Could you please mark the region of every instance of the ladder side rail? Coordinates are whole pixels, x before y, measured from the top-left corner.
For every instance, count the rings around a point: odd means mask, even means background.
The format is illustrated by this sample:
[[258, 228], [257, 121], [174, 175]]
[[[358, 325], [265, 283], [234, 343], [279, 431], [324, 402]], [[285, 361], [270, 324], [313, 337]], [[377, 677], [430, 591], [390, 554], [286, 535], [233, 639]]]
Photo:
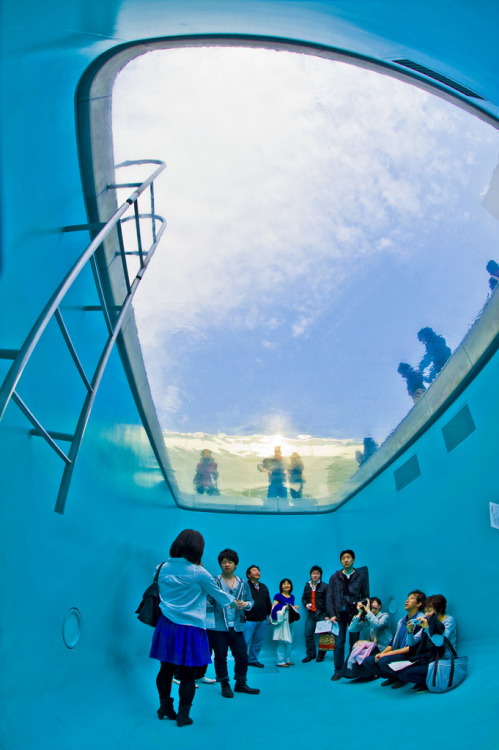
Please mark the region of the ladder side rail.
[[163, 221], [156, 241], [151, 247], [145, 259], [144, 264], [137, 274], [131, 285], [131, 290], [125, 299], [120, 313], [116, 321], [113, 333], [109, 337], [100, 358], [91, 382], [92, 391], [87, 394], [78, 422], [69, 452], [69, 462], [65, 467], [54, 511], [60, 514], [64, 513], [68, 493], [76, 461], [93, 404], [109, 358], [116, 340], [131, 306], [134, 295], [145, 271], [161, 239], [163, 232], [167, 223]]

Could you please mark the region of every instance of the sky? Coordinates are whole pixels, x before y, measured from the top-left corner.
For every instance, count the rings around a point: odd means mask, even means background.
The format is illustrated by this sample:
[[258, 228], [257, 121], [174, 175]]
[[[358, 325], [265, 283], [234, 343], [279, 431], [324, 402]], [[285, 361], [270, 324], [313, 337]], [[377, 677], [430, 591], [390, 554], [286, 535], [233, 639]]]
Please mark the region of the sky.
[[416, 366], [425, 352], [416, 335], [420, 328], [431, 325], [455, 350], [485, 302], [488, 294], [487, 260], [499, 257], [496, 220], [481, 206], [499, 155], [499, 135], [491, 126], [439, 98], [384, 75], [347, 64], [284, 51], [215, 47], [151, 52], [129, 63], [118, 76], [113, 95], [113, 127], [116, 162], [149, 157], [168, 162], [156, 192], [157, 211], [166, 217], [169, 225], [134, 302], [144, 359], [162, 428], [175, 433], [308, 435], [339, 440], [384, 439], [413, 405], [396, 367], [401, 360]]

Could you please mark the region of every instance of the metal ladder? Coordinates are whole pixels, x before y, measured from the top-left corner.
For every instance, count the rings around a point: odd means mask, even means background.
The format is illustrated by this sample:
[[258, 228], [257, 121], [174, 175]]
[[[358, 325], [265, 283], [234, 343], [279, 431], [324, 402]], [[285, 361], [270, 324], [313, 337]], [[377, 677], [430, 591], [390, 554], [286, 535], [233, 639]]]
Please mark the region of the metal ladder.
[[[106, 366], [113, 347], [129, 312], [134, 295], [166, 228], [165, 219], [155, 213], [154, 198], [154, 181], [167, 165], [160, 160], [141, 160], [121, 163], [117, 168], [148, 164], [158, 165], [153, 173], [141, 183], [132, 182], [109, 185], [107, 189], [135, 188], [133, 192], [118, 208], [104, 225], [93, 225], [85, 224], [62, 228], [63, 231], [100, 230], [63, 279], [46, 304], [21, 347], [17, 350], [0, 348], [0, 359], [13, 359], [12, 364], [0, 388], [0, 421], [10, 400], [16, 404], [33, 426], [30, 434], [42, 437], [61, 459], [65, 465], [54, 511], [63, 514], [75, 465], [93, 404]], [[49, 323], [54, 317], [64, 341], [87, 392], [73, 434], [48, 430], [43, 427], [16, 390], [19, 381], [37, 345]], [[66, 295], [87, 263], [90, 263], [100, 302], [100, 307], [90, 306], [82, 308], [87, 311], [102, 310], [108, 335], [92, 376], [87, 377], [63, 318], [60, 307]], [[116, 307], [107, 304], [95, 255], [115, 229], [118, 248], [127, 292], [121, 304]], [[135, 222], [136, 250], [127, 252], [121, 225], [129, 221]], [[151, 223], [152, 241], [148, 249], [144, 251], [141, 224], [142, 219]], [[126, 255], [137, 255], [139, 260], [139, 269], [134, 278], [130, 278]], [[150, 213], [139, 212], [138, 199], [148, 188], [150, 196]], [[67, 453], [57, 444], [56, 440], [70, 443]], [[125, 216], [133, 210], [133, 216]]]

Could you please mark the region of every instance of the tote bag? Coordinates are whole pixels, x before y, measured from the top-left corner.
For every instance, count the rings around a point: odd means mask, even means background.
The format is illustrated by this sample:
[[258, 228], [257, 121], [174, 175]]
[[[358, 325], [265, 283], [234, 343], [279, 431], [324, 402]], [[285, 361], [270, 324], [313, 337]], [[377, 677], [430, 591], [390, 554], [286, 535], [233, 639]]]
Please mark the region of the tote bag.
[[437, 693], [447, 692], [453, 689], [463, 682], [467, 675], [468, 661], [468, 657], [458, 657], [456, 652], [449, 640], [444, 637], [444, 642], [449, 647], [450, 653], [450, 659], [439, 659], [438, 657], [428, 665], [428, 669], [426, 683], [429, 691]]

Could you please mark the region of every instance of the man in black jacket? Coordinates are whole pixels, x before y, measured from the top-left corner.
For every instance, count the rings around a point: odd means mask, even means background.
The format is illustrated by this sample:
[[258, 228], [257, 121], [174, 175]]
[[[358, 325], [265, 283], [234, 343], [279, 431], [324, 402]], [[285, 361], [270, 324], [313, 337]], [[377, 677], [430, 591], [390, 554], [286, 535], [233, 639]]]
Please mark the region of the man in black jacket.
[[[306, 657], [301, 662], [306, 663], [312, 661], [316, 656], [316, 648], [314, 635], [317, 622], [325, 619], [327, 612], [326, 601], [328, 586], [322, 580], [323, 571], [320, 566], [314, 565], [310, 571], [310, 579], [305, 586], [302, 598], [303, 605], [307, 611], [307, 618], [305, 624]], [[317, 658], [318, 662], [324, 661], [325, 651], [319, 651]]]
[[247, 568], [246, 573], [254, 603], [252, 609], [246, 613], [246, 620], [244, 634], [248, 651], [248, 666], [262, 668], [265, 666], [257, 660], [263, 643], [265, 632], [267, 619], [271, 611], [271, 602], [268, 589], [265, 584], [260, 582], [260, 569], [257, 565], [253, 565]]
[[[355, 554], [350, 548], [339, 553], [342, 569], [333, 574], [329, 582], [327, 596], [327, 610], [329, 617], [333, 622], [338, 624], [339, 633], [335, 638], [334, 663], [335, 672], [331, 679], [335, 681], [340, 679], [345, 657], [345, 646], [347, 630], [350, 622], [357, 611], [357, 603], [369, 597], [369, 591], [367, 575], [367, 571], [354, 569]], [[350, 649], [358, 638], [357, 633], [349, 633]]]

